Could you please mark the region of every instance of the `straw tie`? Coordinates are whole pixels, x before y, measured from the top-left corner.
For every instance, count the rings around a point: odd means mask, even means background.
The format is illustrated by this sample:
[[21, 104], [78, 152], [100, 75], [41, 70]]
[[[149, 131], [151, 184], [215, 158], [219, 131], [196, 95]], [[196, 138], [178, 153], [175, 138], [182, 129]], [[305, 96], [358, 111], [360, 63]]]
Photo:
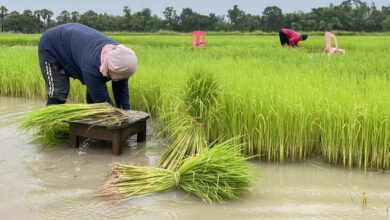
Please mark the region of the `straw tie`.
[[174, 178], [176, 183], [176, 187], [179, 188], [180, 178], [180, 173], [176, 171], [177, 172], [173, 172], [173, 176]]

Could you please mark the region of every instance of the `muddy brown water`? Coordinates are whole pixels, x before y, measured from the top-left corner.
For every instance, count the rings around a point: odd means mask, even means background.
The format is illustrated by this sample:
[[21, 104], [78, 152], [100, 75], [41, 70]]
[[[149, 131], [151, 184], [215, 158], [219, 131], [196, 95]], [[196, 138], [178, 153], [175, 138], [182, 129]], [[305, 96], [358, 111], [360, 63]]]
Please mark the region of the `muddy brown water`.
[[[154, 138], [152, 129], [148, 126], [148, 141], [139, 145], [132, 137], [122, 156], [112, 156], [109, 144], [100, 142], [86, 143], [78, 150], [67, 147], [49, 151], [40, 150], [39, 146], [29, 143], [32, 134], [19, 134], [17, 127], [27, 113], [44, 105], [43, 101], [35, 101], [18, 98], [0, 97], [0, 219], [203, 219], [356, 219], [381, 219], [390, 220], [390, 172], [371, 171], [365, 174], [362, 170], [344, 168], [327, 164], [318, 159], [307, 160], [299, 163], [287, 163], [280, 165], [273, 163], [256, 163], [259, 180], [239, 201], [231, 201], [222, 205], [213, 205], [205, 204], [197, 198], [179, 190], [128, 200], [118, 204], [112, 204], [93, 197], [94, 190], [102, 185], [113, 162], [132, 162], [142, 164], [154, 165], [165, 147], [160, 140]], [[362, 206], [363, 191], [366, 195], [368, 205]]]

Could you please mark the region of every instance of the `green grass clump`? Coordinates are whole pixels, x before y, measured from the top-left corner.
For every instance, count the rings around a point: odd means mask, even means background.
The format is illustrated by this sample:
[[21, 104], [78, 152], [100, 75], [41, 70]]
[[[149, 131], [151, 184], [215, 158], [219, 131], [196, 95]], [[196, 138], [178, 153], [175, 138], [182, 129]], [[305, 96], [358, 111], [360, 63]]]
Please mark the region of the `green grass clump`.
[[138, 197], [155, 193], [167, 191], [177, 188], [193, 194], [201, 198], [204, 202], [211, 203], [222, 203], [230, 199], [237, 199], [244, 190], [254, 182], [251, 165], [246, 162], [246, 158], [240, 156], [240, 147], [232, 145], [230, 142], [224, 142], [216, 145], [212, 148], [204, 151], [198, 155], [186, 158], [176, 171], [161, 168], [142, 166], [120, 164], [116, 164], [113, 168], [109, 176], [107, 181], [99, 192], [98, 195], [111, 200], [118, 200]]
[[19, 127], [24, 131], [33, 130], [33, 142], [41, 144], [47, 148], [54, 148], [61, 144], [63, 144], [67, 142], [69, 135], [69, 126], [67, 122], [89, 118], [94, 119], [96, 123], [109, 124], [113, 124], [118, 123], [127, 117], [125, 111], [115, 108], [108, 104], [104, 103], [97, 104], [74, 104], [52, 105], [35, 111], [29, 114], [25, 120]]

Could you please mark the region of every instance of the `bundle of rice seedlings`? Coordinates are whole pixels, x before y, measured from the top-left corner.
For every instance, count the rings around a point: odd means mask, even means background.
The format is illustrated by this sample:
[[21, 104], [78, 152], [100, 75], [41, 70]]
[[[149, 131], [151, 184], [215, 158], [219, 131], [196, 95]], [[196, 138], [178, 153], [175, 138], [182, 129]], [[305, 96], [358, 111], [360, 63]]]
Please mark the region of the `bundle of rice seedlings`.
[[159, 166], [167, 169], [176, 170], [178, 167], [186, 157], [191, 156], [197, 155], [207, 148], [208, 143], [205, 132], [204, 126], [192, 117], [184, 115], [178, 116], [176, 120], [172, 121], [172, 123], [169, 127], [171, 128], [171, 134], [172, 143], [164, 152], [161, 156], [158, 162]]
[[195, 156], [186, 158], [176, 171], [154, 167], [142, 166], [119, 164], [115, 164], [106, 182], [97, 194], [111, 201], [116, 201], [124, 199], [132, 198], [175, 189], [175, 188], [182, 189], [199, 197], [205, 202], [210, 203], [222, 203], [229, 199], [237, 199], [240, 193], [254, 182], [252, 168], [250, 164], [246, 162], [247, 158], [240, 156], [240, 146], [233, 146], [230, 141], [226, 141], [206, 150]]
[[69, 135], [69, 126], [67, 122], [70, 121], [82, 120], [87, 118], [93, 120], [97, 123], [109, 125], [110, 124], [115, 124], [121, 122], [124, 118], [128, 117], [125, 111], [115, 108], [106, 103], [101, 103], [97, 104], [74, 104], [52, 105], [35, 111], [28, 115], [25, 121], [21, 124], [20, 128], [25, 132], [32, 130], [34, 134], [33, 143], [43, 144], [47, 148], [52, 148], [57, 145], [66, 143]]
[[190, 77], [187, 81], [186, 87], [182, 98], [186, 109], [186, 112], [190, 115], [203, 121], [206, 119], [208, 114], [216, 107], [218, 103], [218, 99], [221, 93], [221, 89], [214, 75], [198, 70], [197, 69]]
[[159, 166], [165, 168], [175, 170], [182, 162], [186, 157], [196, 155], [206, 149], [209, 143], [220, 137], [215, 137], [213, 130], [211, 129], [211, 125], [220, 124], [224, 124], [219, 119], [218, 97], [221, 92], [220, 87], [213, 75], [199, 71], [195, 71], [191, 76], [187, 82], [186, 87], [182, 96], [174, 102], [173, 107], [169, 111], [170, 113], [166, 115], [168, 123], [165, 129], [170, 131], [168, 131], [171, 143], [170, 147], [164, 152], [159, 161]]

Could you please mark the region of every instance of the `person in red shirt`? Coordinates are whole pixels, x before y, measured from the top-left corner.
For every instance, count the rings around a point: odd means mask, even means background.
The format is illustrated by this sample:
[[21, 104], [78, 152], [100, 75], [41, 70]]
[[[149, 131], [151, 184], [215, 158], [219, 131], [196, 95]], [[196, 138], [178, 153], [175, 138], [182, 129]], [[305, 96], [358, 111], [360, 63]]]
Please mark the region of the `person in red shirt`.
[[305, 41], [308, 37], [308, 35], [307, 34], [303, 34], [301, 35], [298, 33], [290, 29], [284, 28], [282, 29], [281, 29], [279, 33], [280, 41], [281, 45], [283, 46], [287, 44], [290, 47], [298, 47], [298, 42], [302, 40], [303, 41]]

